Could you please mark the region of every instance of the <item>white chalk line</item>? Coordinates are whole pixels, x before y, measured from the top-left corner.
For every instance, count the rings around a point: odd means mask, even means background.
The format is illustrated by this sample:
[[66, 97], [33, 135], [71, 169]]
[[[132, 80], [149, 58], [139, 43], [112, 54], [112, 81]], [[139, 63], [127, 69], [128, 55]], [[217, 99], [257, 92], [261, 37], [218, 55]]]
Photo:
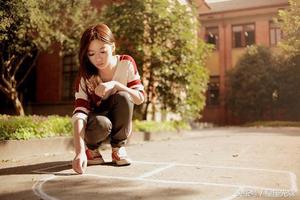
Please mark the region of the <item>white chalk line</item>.
[[39, 197], [44, 200], [60, 200], [56, 198], [49, 195], [43, 191], [42, 187], [44, 183], [55, 178], [57, 176], [52, 175], [51, 176], [38, 181], [38, 182], [35, 183], [32, 187], [32, 189], [35, 195]]
[[[276, 170], [253, 168], [235, 167], [221, 166], [199, 165], [193, 164], [177, 163], [159, 162], [137, 161], [133, 161], [133, 163], [145, 164], [152, 165], [167, 165], [143, 174], [137, 177], [130, 177], [110, 176], [90, 174], [85, 174], [82, 176], [91, 176], [101, 178], [114, 179], [134, 181], [139, 181], [169, 184], [199, 185], [214, 186], [232, 188], [238, 188], [231, 196], [220, 199], [222, 200], [231, 200], [239, 196], [242, 191], [249, 189], [265, 191], [276, 192], [276, 191], [280, 192], [282, 191], [291, 192], [294, 194], [296, 194], [298, 190], [297, 183], [297, 177], [293, 172], [281, 170]], [[174, 167], [175, 166], [198, 167], [215, 168], [222, 169], [245, 170], [262, 171], [274, 173], [284, 173], [290, 176], [291, 185], [290, 190], [285, 189], [271, 188], [253, 186], [249, 185], [229, 184], [216, 183], [206, 182], [182, 181], [162, 180], [156, 179], [152, 179], [146, 178], [163, 171], [164, 170]], [[44, 183], [56, 177], [56, 176], [52, 174], [58, 174], [53, 172], [50, 177], [41, 180], [34, 184], [32, 188], [35, 194], [45, 200], [60, 200], [56, 198], [48, 195], [43, 191], [42, 187]], [[35, 170], [34, 172], [39, 173], [45, 173], [49, 174], [49, 172], [44, 171], [50, 169], [64, 166], [68, 166], [70, 164], [62, 164], [64, 165], [52, 166], [54, 167], [43, 168], [39, 170]]]
[[[177, 166], [195, 167], [209, 168], [224, 169], [241, 170], [246, 170], [259, 171], [263, 171], [277, 173], [284, 173], [288, 174], [293, 172], [282, 170], [274, 170], [270, 169], [256, 168], [236, 167], [227, 166], [223, 166], [205, 165], [194, 164], [176, 163], [172, 163]], [[140, 161], [133, 161], [133, 163], [143, 164], [156, 165], [167, 165], [171, 163], [165, 162], [158, 162]]]
[[[218, 186], [227, 187], [234, 187], [239, 188], [230, 198], [226, 198], [223, 200], [229, 200], [233, 199], [238, 196], [234, 195], [244, 190], [250, 190], [248, 189], [257, 190], [261, 190], [267, 192], [276, 192], [276, 191], [280, 192], [284, 191], [285, 192], [290, 192], [294, 194], [298, 192], [297, 182], [297, 178], [295, 174], [293, 172], [284, 170], [277, 170], [258, 168], [237, 167], [227, 166], [223, 166], [203, 165], [191, 164], [177, 163], [173, 163], [174, 166], [199, 167], [206, 168], [229, 169], [234, 170], [241, 170], [260, 171], [272, 173], [277, 173], [286, 174], [290, 177], [290, 181], [291, 185], [289, 190], [287, 189], [279, 189], [273, 188], [259, 187], [247, 185], [224, 184], [214, 183], [207, 183], [201, 182], [203, 186], [204, 185]], [[159, 162], [139, 161], [134, 161], [137, 163], [143, 164], [147, 164], [166, 165], [170, 163], [166, 162]], [[193, 184], [195, 183], [190, 183], [186, 182], [186, 184]]]
[[137, 179], [141, 179], [152, 176], [155, 174], [162, 172], [162, 171], [170, 168], [177, 165], [173, 163], [171, 163], [167, 165], [156, 169], [154, 170], [143, 174], [138, 177], [137, 178]]

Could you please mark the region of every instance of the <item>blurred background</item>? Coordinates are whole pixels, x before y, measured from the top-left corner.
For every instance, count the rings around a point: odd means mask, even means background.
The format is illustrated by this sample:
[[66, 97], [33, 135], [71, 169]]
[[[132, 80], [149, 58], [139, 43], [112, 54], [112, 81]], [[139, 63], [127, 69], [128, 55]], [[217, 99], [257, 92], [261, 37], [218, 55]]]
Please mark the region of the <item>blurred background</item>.
[[184, 121], [195, 126], [200, 124], [225, 125], [238, 125], [251, 122], [278, 121], [297, 122], [300, 118], [300, 2], [296, 0], [212, 0], [123, 0], [75, 0], [71, 1], [57, 0], [12, 0], [0, 2], [0, 69], [0, 113], [10, 115], [51, 115], [72, 116], [74, 100], [74, 86], [79, 67], [77, 55], [81, 34], [87, 27], [99, 23], [105, 23], [111, 28], [117, 39], [117, 54], [129, 54], [136, 60], [147, 96], [145, 104], [135, 107], [135, 119], [151, 121]]

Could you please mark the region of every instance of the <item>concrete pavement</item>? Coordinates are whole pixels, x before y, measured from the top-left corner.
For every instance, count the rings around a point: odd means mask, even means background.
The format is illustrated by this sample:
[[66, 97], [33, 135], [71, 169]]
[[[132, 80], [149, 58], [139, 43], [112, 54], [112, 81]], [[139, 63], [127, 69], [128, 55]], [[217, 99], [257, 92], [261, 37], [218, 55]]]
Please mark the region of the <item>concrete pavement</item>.
[[195, 132], [186, 133], [181, 137], [157, 141], [136, 143], [128, 146], [127, 151], [134, 161], [132, 165], [127, 167], [117, 167], [111, 164], [110, 149], [102, 151], [104, 159], [108, 162], [104, 165], [89, 166], [85, 175], [77, 175], [72, 171], [70, 163], [73, 157], [73, 152], [65, 152], [61, 154], [49, 154], [42, 156], [33, 156], [17, 160], [9, 160], [1, 162], [0, 173], [0, 199], [50, 199], [54, 200], [71, 199], [149, 199], [177, 199], [184, 200], [188, 199], [227, 200], [233, 199], [237, 200], [252, 199], [300, 199], [298, 190], [300, 171], [300, 128], [218, 128], [216, 129], [205, 129]]

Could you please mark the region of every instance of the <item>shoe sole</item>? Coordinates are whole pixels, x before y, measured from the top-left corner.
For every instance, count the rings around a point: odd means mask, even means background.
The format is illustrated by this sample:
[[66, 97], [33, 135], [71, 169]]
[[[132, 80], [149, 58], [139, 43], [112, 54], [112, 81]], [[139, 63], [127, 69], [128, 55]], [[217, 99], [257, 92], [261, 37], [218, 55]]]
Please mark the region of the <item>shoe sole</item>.
[[116, 164], [118, 166], [126, 166], [131, 165], [131, 162], [127, 161], [128, 160], [123, 160], [119, 161], [113, 160], [112, 163]]
[[103, 161], [95, 160], [89, 160], [88, 159], [87, 164], [92, 165], [97, 165], [104, 164], [105, 163], [103, 159]]

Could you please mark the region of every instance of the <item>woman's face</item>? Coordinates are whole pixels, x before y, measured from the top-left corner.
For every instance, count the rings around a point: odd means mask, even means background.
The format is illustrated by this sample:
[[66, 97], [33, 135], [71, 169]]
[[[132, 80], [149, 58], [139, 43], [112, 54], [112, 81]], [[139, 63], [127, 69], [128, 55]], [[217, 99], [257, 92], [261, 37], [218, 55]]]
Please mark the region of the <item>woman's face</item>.
[[113, 57], [114, 45], [111, 45], [103, 42], [99, 40], [92, 40], [88, 48], [87, 55], [90, 61], [94, 66], [100, 70], [105, 69], [111, 62]]

